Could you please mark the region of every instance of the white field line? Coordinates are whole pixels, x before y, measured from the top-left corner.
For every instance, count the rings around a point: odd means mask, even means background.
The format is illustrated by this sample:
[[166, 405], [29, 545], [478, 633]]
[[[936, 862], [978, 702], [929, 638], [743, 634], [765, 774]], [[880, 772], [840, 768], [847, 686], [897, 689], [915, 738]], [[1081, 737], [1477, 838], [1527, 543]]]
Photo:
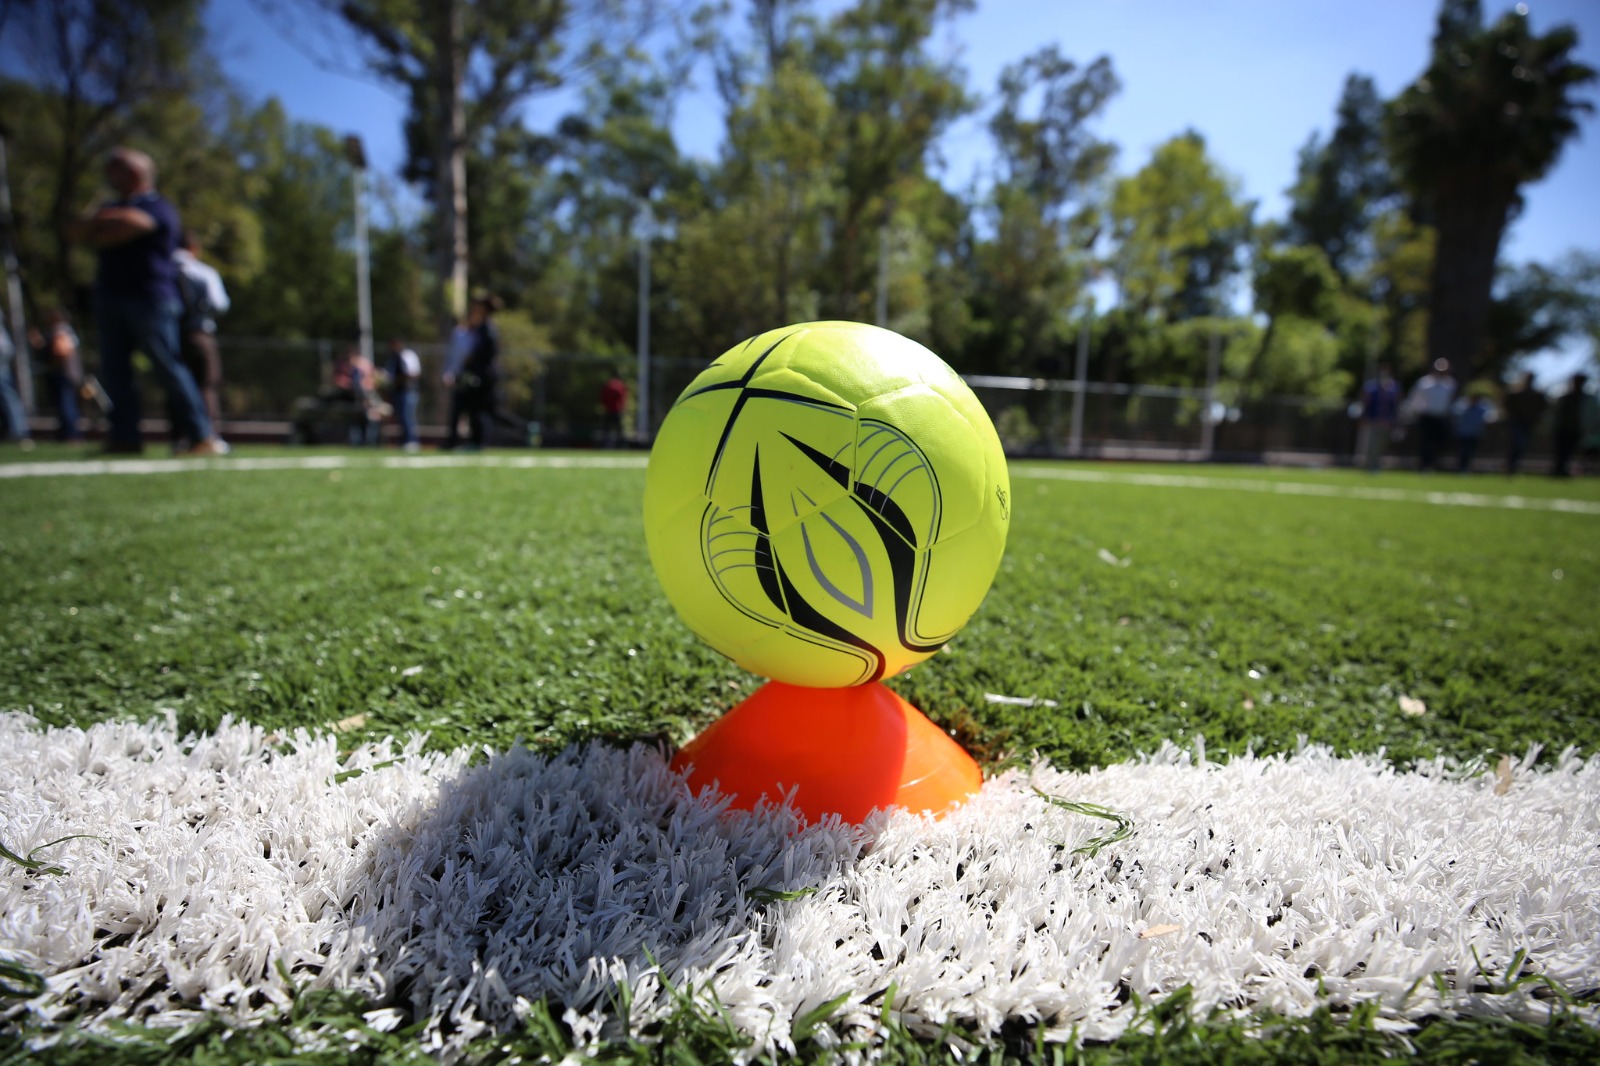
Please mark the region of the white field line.
[[[1441, 1015], [1546, 1019], [1554, 1009], [1543, 980], [1576, 992], [1600, 987], [1600, 758], [1567, 753], [1538, 768], [1535, 750], [1496, 769], [1435, 760], [1401, 772], [1374, 755], [1338, 758], [1327, 748], [1210, 762], [1201, 744], [1087, 772], [1063, 772], [1043, 763], [1002, 774], [942, 822], [898, 812], [804, 826], [786, 811], [727, 813], [712, 795], [693, 796], [656, 748], [587, 744], [556, 751], [424, 752], [420, 739], [354, 745], [330, 733], [269, 738], [261, 728], [227, 720], [211, 735], [184, 736], [168, 721], [45, 729], [23, 714], [0, 714], [0, 842], [55, 872], [0, 861], [0, 957], [43, 978], [44, 992], [0, 1008], [0, 1030], [24, 1012], [43, 1025], [186, 1024], [202, 1009], [237, 1020], [281, 1017], [296, 986], [353, 989], [375, 999], [374, 1026], [422, 1021], [421, 1043], [450, 1060], [475, 1036], [522, 1027], [529, 1003], [548, 996], [582, 1049], [625, 1031], [649, 1040], [687, 992], [753, 1039], [749, 1054], [792, 1052], [796, 1021], [838, 996], [821, 1036], [836, 1045], [881, 1039], [883, 1013], [933, 1040], [949, 1025], [990, 1036], [1010, 1022], [1041, 1023], [1048, 1041], [1109, 1040], [1142, 1021], [1141, 1004], [1189, 985], [1195, 1015], [1375, 1005], [1386, 1028]], [[1099, 804], [1132, 821], [1132, 836], [1095, 847], [1110, 825], [1048, 798]]]
[[[476, 467], [515, 469], [637, 469], [648, 465], [644, 455], [443, 455], [370, 458], [337, 455], [207, 459], [98, 460], [0, 464], [0, 480], [39, 477], [105, 475], [140, 475], [232, 470], [247, 471], [326, 470], [377, 467], [388, 469], [430, 469]], [[1013, 478], [1055, 480], [1086, 483], [1241, 491], [1257, 493], [1415, 503], [1431, 505], [1600, 515], [1600, 502], [1562, 498], [1437, 491], [1240, 478], [1093, 470], [1064, 467], [1016, 466], [1010, 471]]]
[[1011, 477], [1105, 484], [1121, 484], [1156, 487], [1226, 490], [1274, 494], [1403, 502], [1443, 506], [1546, 511], [1600, 515], [1600, 502], [1560, 498], [1414, 490], [1408, 489], [1203, 476], [1090, 470], [1061, 467], [1024, 466], [1011, 468]]
[[606, 468], [642, 468], [648, 463], [645, 456], [503, 456], [491, 455], [387, 457], [378, 460], [344, 455], [316, 456], [254, 457], [189, 459], [175, 458], [70, 461], [0, 464], [0, 479], [67, 476], [144, 475], [220, 471], [340, 470], [356, 468], [419, 469], [482, 467], [521, 469]]

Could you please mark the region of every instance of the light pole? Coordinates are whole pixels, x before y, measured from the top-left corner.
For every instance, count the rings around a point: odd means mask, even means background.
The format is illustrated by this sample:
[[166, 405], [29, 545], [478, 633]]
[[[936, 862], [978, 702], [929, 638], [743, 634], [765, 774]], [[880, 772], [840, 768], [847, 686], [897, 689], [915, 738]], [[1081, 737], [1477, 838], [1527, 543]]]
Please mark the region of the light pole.
[[362, 141], [358, 135], [350, 134], [344, 140], [345, 157], [352, 166], [355, 208], [355, 234], [357, 263], [358, 315], [361, 354], [369, 366], [373, 360], [373, 352], [366, 195], [366, 180], [367, 162]]
[[637, 358], [638, 362], [638, 384], [636, 410], [637, 418], [637, 438], [641, 445], [650, 442], [650, 323], [649, 302], [651, 278], [650, 273], [650, 245], [653, 220], [648, 197], [641, 195], [637, 220], [639, 240], [638, 325]]
[[1091, 328], [1095, 310], [1095, 301], [1091, 292], [1083, 310], [1078, 335], [1074, 374], [1074, 386], [1068, 451], [1073, 458], [1082, 457], [1083, 447], [1083, 423], [1086, 395], [1086, 380]]

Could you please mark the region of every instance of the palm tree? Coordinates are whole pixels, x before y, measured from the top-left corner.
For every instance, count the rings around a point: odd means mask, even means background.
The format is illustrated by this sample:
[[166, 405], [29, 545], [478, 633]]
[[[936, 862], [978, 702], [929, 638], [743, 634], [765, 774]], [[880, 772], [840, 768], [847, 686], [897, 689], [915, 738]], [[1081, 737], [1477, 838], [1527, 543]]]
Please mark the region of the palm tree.
[[1428, 338], [1428, 362], [1448, 358], [1459, 380], [1467, 381], [1486, 339], [1496, 261], [1505, 229], [1522, 205], [1521, 187], [1546, 175], [1579, 127], [1579, 117], [1594, 108], [1575, 92], [1596, 78], [1596, 70], [1572, 58], [1579, 36], [1571, 25], [1561, 25], [1541, 37], [1532, 34], [1523, 5], [1484, 29], [1480, 0], [1445, 0], [1440, 12], [1430, 67], [1387, 108], [1386, 133], [1396, 170], [1416, 200], [1421, 217], [1437, 229]]

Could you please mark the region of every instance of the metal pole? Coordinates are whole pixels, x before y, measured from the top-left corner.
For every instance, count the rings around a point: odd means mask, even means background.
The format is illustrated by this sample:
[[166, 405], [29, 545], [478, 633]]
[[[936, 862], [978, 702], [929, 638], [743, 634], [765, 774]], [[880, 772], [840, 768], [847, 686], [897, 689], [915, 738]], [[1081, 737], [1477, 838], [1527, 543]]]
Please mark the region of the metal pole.
[[636, 409], [637, 417], [637, 438], [642, 444], [650, 441], [650, 309], [649, 304], [651, 277], [650, 254], [651, 231], [653, 222], [649, 200], [641, 197], [638, 215], [639, 239], [640, 243], [638, 297], [638, 340], [637, 344], [638, 380]]
[[1220, 369], [1221, 339], [1220, 329], [1214, 328], [1210, 339], [1204, 404], [1205, 408], [1202, 414], [1200, 448], [1205, 459], [1210, 460], [1214, 453], [1216, 391]]
[[14, 230], [9, 185], [5, 132], [0, 130], [0, 245], [7, 285], [9, 309], [9, 321], [15, 352], [14, 365], [18, 393], [25, 412], [32, 414], [34, 407], [31, 351], [27, 342], [24, 308], [19, 267], [13, 239]]
[[370, 364], [373, 359], [373, 340], [372, 331], [368, 233], [366, 199], [366, 168], [357, 166], [353, 171], [355, 198], [355, 234], [357, 259], [358, 315], [361, 355]]
[[887, 224], [880, 230], [880, 243], [875, 313], [875, 325], [887, 328], [888, 320], [889, 254], [890, 236]]
[[1092, 306], [1084, 312], [1080, 325], [1076, 356], [1074, 386], [1069, 443], [1069, 454], [1075, 457], [1081, 456], [1083, 451], [1083, 421], [1086, 393], [1086, 381], [1092, 312]]

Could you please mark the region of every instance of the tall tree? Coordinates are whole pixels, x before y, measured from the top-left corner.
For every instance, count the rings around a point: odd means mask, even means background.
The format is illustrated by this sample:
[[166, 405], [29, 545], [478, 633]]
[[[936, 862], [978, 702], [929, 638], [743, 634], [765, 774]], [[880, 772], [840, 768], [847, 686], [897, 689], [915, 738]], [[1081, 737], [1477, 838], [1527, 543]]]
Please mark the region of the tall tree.
[[115, 143], [139, 131], [139, 113], [153, 104], [183, 96], [196, 82], [197, 57], [204, 55], [200, 0], [127, 0], [115, 4], [98, 0], [27, 0], [4, 27], [13, 49], [31, 62], [31, 82], [43, 91], [38, 99], [46, 109], [53, 131], [49, 228], [53, 238], [53, 253], [34, 278], [35, 285], [66, 303], [72, 284], [72, 247], [63, 236], [63, 225], [83, 208], [82, 199], [96, 181], [99, 157]]
[[[489, 132], [500, 128], [530, 96], [561, 84], [598, 55], [597, 37], [640, 22], [619, 14], [653, 8], [653, 0], [600, 0], [580, 5], [568, 0], [303, 0], [341, 18], [356, 34], [362, 64], [374, 75], [402, 89], [409, 103], [407, 177], [422, 183], [436, 211], [435, 265], [442, 287], [439, 314], [452, 318], [464, 310], [469, 279], [470, 241], [467, 165], [470, 148]], [[260, 0], [274, 9], [281, 0]]]
[[1423, 218], [1437, 230], [1428, 333], [1429, 360], [1448, 358], [1462, 382], [1470, 379], [1485, 347], [1496, 261], [1506, 228], [1522, 205], [1522, 187], [1547, 173], [1592, 107], [1577, 91], [1595, 79], [1596, 71], [1572, 57], [1579, 40], [1576, 29], [1564, 24], [1541, 36], [1532, 32], [1524, 7], [1506, 14], [1485, 29], [1479, 0], [1445, 0], [1439, 15], [1430, 64], [1422, 76], [1388, 106], [1386, 133], [1398, 174], [1416, 198]]
[[1283, 237], [1288, 244], [1307, 244], [1319, 247], [1342, 279], [1351, 277], [1371, 254], [1367, 236], [1374, 217], [1392, 201], [1397, 191], [1381, 142], [1384, 105], [1371, 78], [1353, 73], [1347, 77], [1337, 108], [1335, 129], [1326, 142], [1315, 133], [1301, 150], [1296, 181], [1289, 191], [1291, 205]]
[[1092, 134], [1091, 125], [1120, 86], [1108, 58], [1102, 56], [1081, 69], [1054, 46], [1046, 46], [1004, 69], [999, 81], [1000, 101], [988, 125], [997, 147], [998, 173], [987, 204], [992, 231], [976, 244], [972, 336], [965, 365], [993, 373], [1030, 374], [1060, 371], [1052, 365], [1089, 270], [1091, 250], [1099, 230], [1103, 182], [1115, 156], [1115, 146]]
[[1241, 253], [1248, 238], [1254, 204], [1238, 199], [1238, 183], [1210, 158], [1202, 136], [1190, 130], [1158, 146], [1146, 166], [1116, 183], [1111, 197], [1110, 212], [1114, 244], [1111, 259], [1123, 304], [1133, 316], [1171, 322], [1223, 303], [1227, 287], [1242, 268]]
[[947, 126], [974, 106], [954, 61], [936, 56], [929, 45], [940, 23], [975, 6], [973, 0], [858, 0], [832, 17], [818, 33], [809, 62], [832, 98], [834, 118], [828, 134], [838, 168], [838, 195], [827, 222], [831, 235], [826, 268], [829, 313], [849, 319], [869, 319], [880, 235], [893, 217], [897, 194], [924, 178], [930, 153]]

